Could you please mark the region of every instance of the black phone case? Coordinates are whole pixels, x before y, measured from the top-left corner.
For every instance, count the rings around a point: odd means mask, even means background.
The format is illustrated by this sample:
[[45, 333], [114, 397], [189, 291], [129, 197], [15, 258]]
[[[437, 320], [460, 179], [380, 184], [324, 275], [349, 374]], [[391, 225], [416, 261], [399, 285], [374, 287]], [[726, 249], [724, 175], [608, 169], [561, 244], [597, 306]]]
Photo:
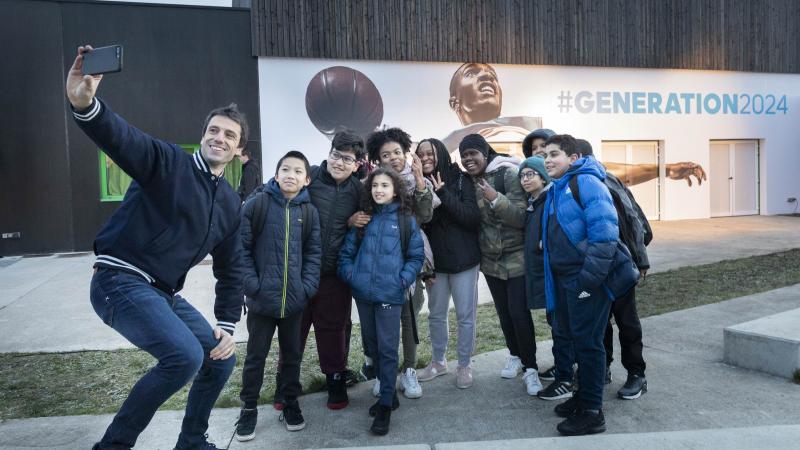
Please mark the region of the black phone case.
[[93, 51], [84, 54], [82, 72], [85, 75], [94, 75], [119, 72], [122, 70], [123, 52], [123, 47], [120, 45], [114, 45], [95, 49]]

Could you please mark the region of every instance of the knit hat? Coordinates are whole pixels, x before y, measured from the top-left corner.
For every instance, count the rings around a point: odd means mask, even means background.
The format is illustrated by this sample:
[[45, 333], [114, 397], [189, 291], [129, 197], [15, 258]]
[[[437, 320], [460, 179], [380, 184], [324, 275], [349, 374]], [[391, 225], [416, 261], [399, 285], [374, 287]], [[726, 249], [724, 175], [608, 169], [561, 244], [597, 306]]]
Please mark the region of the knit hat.
[[462, 157], [465, 151], [469, 149], [473, 149], [478, 151], [484, 155], [488, 159], [490, 155], [495, 154], [495, 151], [480, 134], [469, 134], [463, 138], [459, 145], [459, 152]]
[[523, 169], [528, 168], [532, 169], [534, 172], [538, 173], [543, 180], [545, 185], [549, 184], [551, 180], [545, 169], [544, 163], [544, 159], [538, 156], [534, 156], [526, 159], [520, 164], [519, 169], [519, 173], [521, 173]]
[[538, 129], [533, 131], [526, 136], [522, 142], [523, 154], [527, 156], [532, 156], [532, 145], [534, 139], [538, 138], [546, 140], [556, 134], [553, 130], [549, 129]]

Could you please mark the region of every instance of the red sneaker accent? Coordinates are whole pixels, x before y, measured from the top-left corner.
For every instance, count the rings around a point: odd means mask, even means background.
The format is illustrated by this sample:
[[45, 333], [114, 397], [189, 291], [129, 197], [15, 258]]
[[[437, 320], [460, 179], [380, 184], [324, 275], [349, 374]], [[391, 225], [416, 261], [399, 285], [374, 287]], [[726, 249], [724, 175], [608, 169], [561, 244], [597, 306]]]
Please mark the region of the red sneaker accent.
[[349, 405], [349, 401], [344, 401], [346, 402], [334, 403], [327, 403], [327, 407], [332, 410], [338, 410], [343, 409]]
[[284, 408], [285, 404], [283, 403], [275, 402], [277, 403], [273, 403], [273, 408], [278, 411], [282, 411]]

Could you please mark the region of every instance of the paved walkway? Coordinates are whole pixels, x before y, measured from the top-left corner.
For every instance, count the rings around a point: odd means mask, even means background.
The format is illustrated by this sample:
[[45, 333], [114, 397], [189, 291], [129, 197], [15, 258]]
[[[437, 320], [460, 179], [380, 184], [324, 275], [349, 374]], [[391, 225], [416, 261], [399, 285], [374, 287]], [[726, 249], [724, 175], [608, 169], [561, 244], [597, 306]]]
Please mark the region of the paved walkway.
[[[93, 256], [88, 254], [63, 254], [51, 256], [30, 258], [0, 258], [0, 326], [6, 337], [0, 341], [0, 352], [45, 352], [131, 348], [130, 344], [98, 319], [89, 302], [89, 285]], [[800, 218], [783, 216], [748, 216], [746, 217], [662, 222], [653, 222], [655, 238], [648, 249], [654, 272], [773, 252], [800, 247]], [[186, 296], [213, 324], [214, 281], [209, 260], [189, 271], [182, 295]], [[481, 275], [478, 303], [488, 303], [492, 298]], [[234, 336], [242, 343], [248, 339], [245, 324], [241, 323]], [[352, 317], [354, 322], [358, 322], [357, 308], [353, 307]]]
[[[633, 402], [615, 399], [615, 392], [624, 382], [625, 372], [617, 361], [611, 366], [614, 380], [605, 393], [605, 412], [609, 433], [589, 438], [555, 438], [558, 419], [552, 412], [554, 404], [526, 396], [521, 379], [503, 380], [497, 374], [505, 359], [506, 351], [492, 352], [474, 357], [475, 385], [466, 391], [455, 388], [453, 374], [423, 384], [424, 396], [418, 400], [401, 399], [401, 407], [393, 414], [391, 432], [385, 437], [373, 437], [368, 431], [371, 421], [366, 412], [373, 400], [368, 382], [350, 389], [351, 406], [338, 412], [325, 409], [325, 393], [312, 394], [300, 398], [308, 428], [298, 433], [288, 433], [278, 420], [278, 414], [268, 406], [261, 408], [256, 440], [249, 443], [232, 442], [231, 449], [285, 449], [401, 445], [416, 445], [408, 448], [534, 448], [544, 444], [560, 449], [623, 448], [796, 448], [800, 431], [800, 386], [788, 380], [723, 364], [723, 327], [800, 307], [800, 284], [777, 290], [644, 319], [643, 323], [649, 392]], [[0, 423], [0, 448], [88, 448], [110, 422], [111, 415], [10, 420]], [[138, 449], [168, 449], [174, 444], [180, 425], [182, 411], [161, 411], [141, 437]], [[218, 409], [212, 414], [209, 436], [224, 448], [232, 434], [238, 409]], [[539, 345], [539, 364], [545, 368], [552, 363], [549, 341]]]

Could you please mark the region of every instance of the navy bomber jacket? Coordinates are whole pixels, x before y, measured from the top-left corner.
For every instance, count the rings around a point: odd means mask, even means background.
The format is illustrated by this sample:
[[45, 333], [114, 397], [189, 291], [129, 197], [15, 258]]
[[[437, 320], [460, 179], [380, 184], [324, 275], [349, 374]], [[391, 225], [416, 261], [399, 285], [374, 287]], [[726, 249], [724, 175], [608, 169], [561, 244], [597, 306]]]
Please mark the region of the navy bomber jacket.
[[103, 102], [95, 98], [87, 111], [73, 111], [78, 126], [133, 180], [121, 204], [95, 238], [94, 251], [97, 256], [94, 267], [108, 267], [138, 275], [163, 292], [173, 295], [182, 289], [188, 271], [210, 253], [213, 258], [213, 273], [217, 280], [214, 311], [218, 326], [232, 334], [241, 315], [243, 296], [242, 246], [240, 236], [240, 198], [227, 181], [213, 174], [199, 151], [192, 156], [178, 146], [154, 138], [132, 126], [116, 114]]

